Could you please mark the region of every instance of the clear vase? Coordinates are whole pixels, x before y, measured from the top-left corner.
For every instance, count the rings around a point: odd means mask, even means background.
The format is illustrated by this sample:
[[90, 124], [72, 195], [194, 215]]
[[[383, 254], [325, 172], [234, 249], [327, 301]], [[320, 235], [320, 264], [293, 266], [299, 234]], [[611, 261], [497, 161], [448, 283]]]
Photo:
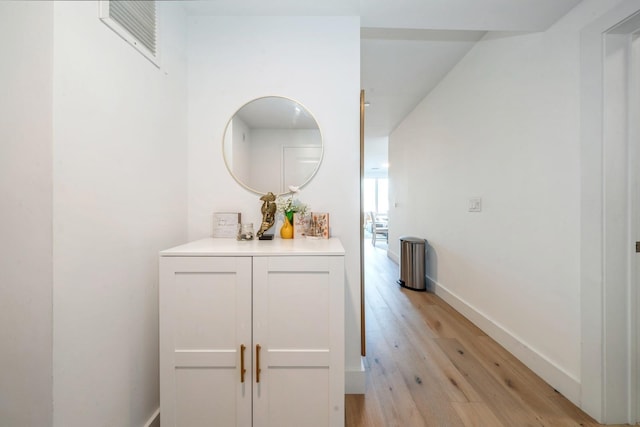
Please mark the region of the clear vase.
[[244, 241], [253, 240], [254, 236], [253, 223], [242, 223], [238, 228], [237, 240], [242, 241]]

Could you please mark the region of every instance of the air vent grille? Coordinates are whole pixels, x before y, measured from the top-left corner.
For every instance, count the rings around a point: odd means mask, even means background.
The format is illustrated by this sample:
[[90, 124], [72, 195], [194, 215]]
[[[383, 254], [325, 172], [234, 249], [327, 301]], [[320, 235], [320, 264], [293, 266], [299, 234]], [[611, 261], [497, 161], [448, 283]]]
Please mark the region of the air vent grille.
[[152, 53], [155, 55], [156, 51], [156, 12], [155, 1], [128, 1], [110, 0], [110, 17], [120, 24]]
[[141, 53], [157, 65], [157, 24], [156, 1], [152, 0], [140, 1], [142, 0], [102, 0], [100, 3], [100, 17], [103, 21], [107, 25], [133, 46], [137, 48]]

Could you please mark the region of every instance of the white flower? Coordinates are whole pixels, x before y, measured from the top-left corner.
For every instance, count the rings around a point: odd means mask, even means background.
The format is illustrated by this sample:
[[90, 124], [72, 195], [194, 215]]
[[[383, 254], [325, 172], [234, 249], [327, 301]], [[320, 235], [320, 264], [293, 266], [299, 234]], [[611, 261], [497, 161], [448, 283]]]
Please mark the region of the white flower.
[[299, 191], [299, 186], [295, 186], [291, 185], [287, 188], [291, 191], [290, 192], [294, 193], [298, 193]]
[[[276, 210], [279, 215], [286, 215], [292, 217], [293, 213], [297, 212], [303, 214], [307, 212], [308, 206], [300, 201], [297, 197], [293, 198], [296, 192], [294, 192], [287, 196], [283, 195], [279, 195], [276, 199]], [[291, 186], [290, 190], [292, 187], [297, 189], [298, 187]]]

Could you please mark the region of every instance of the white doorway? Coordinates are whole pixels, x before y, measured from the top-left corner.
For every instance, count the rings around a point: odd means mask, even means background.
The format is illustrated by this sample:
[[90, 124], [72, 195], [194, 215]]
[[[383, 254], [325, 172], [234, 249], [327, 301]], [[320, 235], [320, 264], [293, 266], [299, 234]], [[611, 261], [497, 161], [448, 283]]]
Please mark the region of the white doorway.
[[280, 190], [283, 193], [287, 192], [289, 185], [296, 183], [302, 184], [307, 182], [317, 169], [322, 155], [322, 148], [319, 146], [283, 146], [282, 163], [282, 178]]
[[640, 116], [640, 67], [638, 34], [640, 30], [640, 4], [636, 1], [624, 1], [586, 27], [581, 33], [581, 88], [582, 96], [581, 129], [582, 148], [581, 257], [582, 340], [581, 407], [603, 423], [634, 423], [640, 421], [640, 323], [637, 313], [640, 302], [638, 287], [640, 272], [634, 243], [640, 240], [640, 197], [639, 192], [640, 144], [638, 140]]
[[388, 186], [388, 177], [370, 178], [365, 177], [363, 183], [363, 192], [364, 212], [373, 212], [387, 215], [389, 207]]
[[633, 220], [632, 227], [634, 227], [632, 237], [635, 252], [632, 262], [633, 267], [632, 271], [632, 290], [635, 294], [635, 305], [631, 314], [635, 325], [635, 354], [633, 371], [635, 371], [635, 422], [640, 424], [640, 316], [638, 312], [640, 308], [640, 23], [636, 23], [633, 33], [629, 37], [630, 67], [630, 78], [629, 121], [630, 171], [631, 193]]
[[[620, 241], [623, 245], [620, 250], [609, 248], [605, 256], [619, 254], [621, 261], [607, 261], [605, 265], [621, 267], [617, 277], [608, 273], [609, 278], [619, 281], [621, 289], [609, 291], [606, 295], [626, 305], [626, 310], [619, 310], [621, 314], [607, 314], [605, 320], [617, 322], [620, 329], [628, 331], [626, 354], [619, 359], [626, 359], [627, 369], [606, 369], [607, 374], [612, 379], [619, 377], [616, 382], [620, 384], [627, 382], [627, 395], [617, 387], [605, 384], [605, 420], [616, 421], [616, 414], [627, 413], [626, 421], [622, 415], [619, 420], [634, 423], [640, 422], [640, 318], [637, 311], [640, 306], [640, 252], [635, 243], [640, 241], [640, 50], [640, 13], [635, 13], [605, 33], [603, 136], [606, 144], [604, 161], [614, 169], [616, 156], [623, 166], [624, 172], [617, 175], [620, 182], [611, 187], [609, 198], [618, 206], [605, 207], [605, 212], [627, 218], [628, 224], [615, 230], [608, 229], [610, 235], [620, 233]], [[616, 306], [610, 305], [605, 301], [605, 307], [616, 311]], [[616, 173], [606, 175], [609, 180], [617, 178]], [[605, 240], [610, 244], [615, 242], [615, 238]], [[621, 193], [617, 197], [615, 191]]]

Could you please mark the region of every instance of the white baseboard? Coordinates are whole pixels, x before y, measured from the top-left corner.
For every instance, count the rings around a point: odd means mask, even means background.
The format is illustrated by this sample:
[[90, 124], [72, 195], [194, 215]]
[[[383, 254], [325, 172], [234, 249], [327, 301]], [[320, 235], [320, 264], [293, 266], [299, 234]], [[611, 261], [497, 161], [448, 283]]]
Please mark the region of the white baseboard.
[[159, 407], [147, 421], [144, 425], [144, 427], [160, 427], [160, 409]]
[[399, 259], [398, 255], [394, 253], [389, 250], [387, 252], [387, 257], [391, 259], [395, 264], [399, 265]]
[[437, 282], [427, 276], [427, 279], [435, 289], [435, 293], [507, 350], [550, 385], [577, 406], [580, 406], [581, 385], [579, 381], [532, 348], [516, 336]]
[[345, 371], [345, 394], [365, 394], [365, 388], [366, 372], [363, 360], [361, 357], [360, 365], [361, 365], [359, 370]]

